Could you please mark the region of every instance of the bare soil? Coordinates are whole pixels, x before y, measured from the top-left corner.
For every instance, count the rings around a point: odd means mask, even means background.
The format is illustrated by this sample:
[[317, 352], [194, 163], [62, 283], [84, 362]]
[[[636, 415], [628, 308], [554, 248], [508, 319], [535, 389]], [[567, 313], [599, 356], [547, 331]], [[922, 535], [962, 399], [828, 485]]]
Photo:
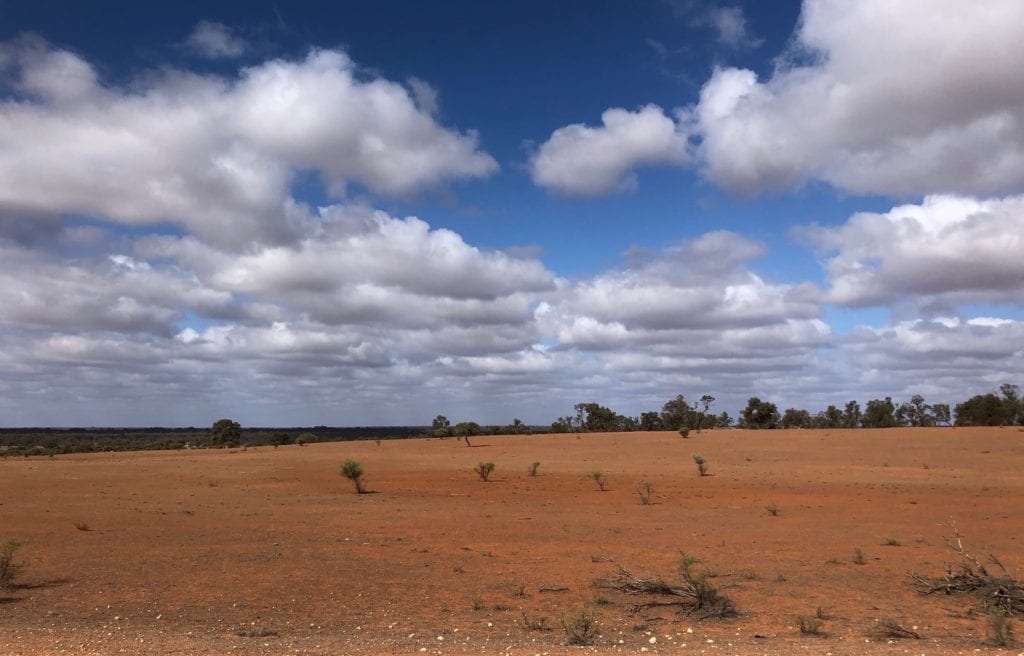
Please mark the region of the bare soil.
[[[351, 442], [239, 450], [115, 453], [0, 460], [0, 542], [13, 538], [23, 543], [15, 559], [25, 566], [15, 589], [0, 592], [0, 654], [475, 654], [660, 653], [752, 654], [958, 654], [986, 650], [987, 619], [970, 597], [916, 594], [907, 572], [938, 576], [956, 556], [944, 542], [954, 521], [970, 546], [990, 549], [1013, 571], [1024, 564], [1024, 431], [1010, 427], [986, 429], [704, 431], [683, 439], [675, 432], [473, 438], [471, 447], [453, 439]], [[697, 557], [719, 590], [733, 599], [741, 617], [730, 620], [703, 620], [670, 607], [630, 611], [640, 599], [594, 586], [621, 565], [633, 573], [676, 579], [680, 550]], [[593, 647], [568, 647], [560, 619], [584, 608], [596, 611], [600, 633]], [[358, 495], [337, 470], [349, 457], [362, 463], [371, 494]], [[885, 617], [919, 633], [923, 639], [887, 640], [870, 636]], [[801, 635], [797, 617], [822, 615], [824, 636]], [[472, 468], [488, 460], [497, 466], [488, 483], [478, 479]], [[643, 506], [634, 486], [649, 480], [654, 502]], [[609, 490], [601, 492], [588, 475], [598, 469], [606, 475]], [[698, 477], [694, 454], [705, 456], [711, 476]], [[541, 462], [536, 478], [526, 472], [533, 461]]]

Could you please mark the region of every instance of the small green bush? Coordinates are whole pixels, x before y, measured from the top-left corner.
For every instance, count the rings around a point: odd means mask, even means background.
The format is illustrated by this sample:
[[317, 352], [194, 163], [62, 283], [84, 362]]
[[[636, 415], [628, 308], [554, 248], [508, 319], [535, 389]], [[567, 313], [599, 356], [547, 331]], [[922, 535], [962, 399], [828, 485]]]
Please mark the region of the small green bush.
[[595, 470], [589, 474], [589, 478], [591, 478], [597, 485], [600, 491], [605, 491], [607, 488], [607, 480], [605, 476], [602, 472]]
[[362, 478], [364, 474], [363, 470], [359, 462], [349, 459], [344, 463], [340, 469], [340, 474], [352, 482], [357, 494], [362, 494], [366, 492], [365, 486]]
[[708, 475], [707, 466], [707, 462], [705, 458], [699, 455], [694, 455], [693, 460], [696, 464], [699, 475], [703, 477]]
[[529, 467], [528, 472], [529, 476], [533, 477], [537, 476], [537, 472], [539, 467], [541, 463], [539, 462], [533, 462]]
[[487, 482], [491, 473], [492, 473], [495, 468], [495, 464], [492, 462], [480, 462], [474, 469], [474, 470], [483, 482]]
[[683, 428], [679, 430], [679, 432], [680, 436], [685, 439], [689, 439], [690, 429], [688, 428]]

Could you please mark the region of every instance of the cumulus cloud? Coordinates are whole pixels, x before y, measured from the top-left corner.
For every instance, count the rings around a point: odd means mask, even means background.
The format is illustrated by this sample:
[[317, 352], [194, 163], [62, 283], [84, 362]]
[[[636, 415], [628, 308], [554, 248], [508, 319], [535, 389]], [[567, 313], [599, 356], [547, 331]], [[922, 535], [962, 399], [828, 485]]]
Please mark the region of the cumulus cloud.
[[658, 254], [651, 260], [626, 269], [604, 273], [578, 283], [566, 305], [574, 316], [588, 318], [607, 325], [620, 325], [627, 329], [658, 330], [711, 328], [717, 330], [736, 327], [764, 326], [782, 322], [789, 318], [807, 319], [817, 317], [817, 305], [803, 288], [767, 282], [746, 268], [747, 262], [762, 253], [761, 245], [735, 234], [721, 231], [704, 235]]
[[232, 34], [230, 29], [226, 26], [217, 22], [202, 20], [195, 27], [186, 40], [186, 45], [200, 56], [212, 59], [230, 59], [239, 57], [245, 53], [247, 45], [244, 40]]
[[910, 195], [944, 192], [987, 194], [1018, 190], [1024, 182], [1024, 88], [1019, 82], [1018, 61], [1024, 60], [1024, 6], [1014, 0], [995, 0], [966, 12], [957, 0], [905, 2], [897, 5], [881, 0], [852, 3], [827, 0], [805, 0], [795, 47], [767, 80], [759, 80], [753, 70], [718, 68], [703, 88], [693, 115], [700, 140], [699, 157], [708, 178], [725, 188], [747, 194], [819, 179], [852, 193]]
[[828, 283], [827, 301], [857, 306], [884, 305], [907, 299], [955, 306], [962, 303], [979, 302], [1024, 304], [1024, 196], [984, 200], [966, 197], [944, 195], [926, 197], [922, 203], [898, 206], [885, 213], [860, 212], [835, 228], [812, 227], [800, 229], [796, 233], [810, 239], [823, 253]]
[[607, 109], [602, 115], [602, 124], [599, 128], [576, 124], [557, 129], [530, 159], [530, 173], [535, 184], [565, 195], [591, 197], [631, 189], [636, 186], [635, 167], [654, 165], [684, 165], [687, 161], [687, 138], [676, 122], [655, 105], [648, 105], [634, 111], [617, 108]]
[[359, 80], [353, 63], [343, 52], [315, 49], [302, 60], [274, 60], [244, 69], [233, 79], [172, 70], [154, 74], [132, 87], [118, 88], [101, 83], [92, 65], [73, 53], [55, 48], [33, 37], [0, 45], [0, 66], [6, 69], [10, 92], [0, 106], [0, 220], [77, 214], [130, 225], [176, 224], [205, 239], [238, 247], [255, 241], [288, 242], [309, 231], [310, 212], [289, 195], [296, 171], [317, 171], [332, 194], [342, 197], [349, 183], [358, 183], [377, 193], [400, 196], [461, 179], [487, 176], [498, 168], [495, 160], [477, 148], [477, 135], [446, 130], [421, 109], [403, 86], [384, 79]]

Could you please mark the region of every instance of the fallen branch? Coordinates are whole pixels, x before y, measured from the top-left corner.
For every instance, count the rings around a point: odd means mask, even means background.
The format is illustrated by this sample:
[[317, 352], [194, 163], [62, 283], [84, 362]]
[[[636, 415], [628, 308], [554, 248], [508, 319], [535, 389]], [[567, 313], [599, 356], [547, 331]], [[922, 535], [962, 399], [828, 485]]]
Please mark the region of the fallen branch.
[[614, 577], [595, 580], [595, 586], [617, 591], [629, 595], [654, 595], [674, 598], [670, 600], [661, 599], [644, 601], [633, 605], [630, 609], [634, 613], [649, 608], [674, 606], [678, 607], [688, 614], [703, 618], [728, 618], [737, 616], [738, 613], [730, 598], [718, 593], [718, 589], [708, 582], [706, 574], [695, 574], [689, 566], [681, 567], [682, 583], [673, 584], [659, 578], [646, 578], [636, 576], [615, 562], [618, 571]]
[[924, 595], [938, 593], [950, 595], [958, 593], [971, 593], [979, 599], [982, 609], [988, 612], [997, 612], [1005, 616], [1024, 616], [1024, 586], [1012, 576], [999, 559], [986, 551], [984, 556], [990, 565], [995, 565], [1001, 573], [997, 575], [991, 574], [978, 557], [970, 553], [964, 545], [955, 523], [951, 523], [953, 536], [945, 539], [946, 544], [961, 557], [961, 562], [955, 567], [951, 564], [946, 564], [946, 573], [943, 577], [930, 578], [914, 573], [910, 575], [918, 592]]

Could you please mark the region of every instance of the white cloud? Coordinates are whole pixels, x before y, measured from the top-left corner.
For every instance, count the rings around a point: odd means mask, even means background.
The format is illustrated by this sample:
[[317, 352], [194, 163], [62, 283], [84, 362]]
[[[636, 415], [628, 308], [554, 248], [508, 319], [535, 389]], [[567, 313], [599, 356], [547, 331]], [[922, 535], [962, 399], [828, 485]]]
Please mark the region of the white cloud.
[[985, 200], [954, 196], [930, 196], [921, 203], [898, 206], [885, 213], [858, 213], [836, 228], [811, 227], [799, 231], [823, 251], [829, 288], [827, 301], [849, 305], [884, 305], [907, 299], [949, 305], [984, 302], [1024, 305], [1024, 196]]
[[248, 47], [244, 40], [232, 34], [230, 29], [226, 26], [217, 22], [203, 20], [198, 23], [190, 34], [186, 41], [187, 46], [201, 56], [211, 59], [230, 59], [239, 57], [244, 54]]
[[701, 142], [699, 154], [707, 176], [722, 187], [744, 193], [781, 188], [811, 179], [822, 179], [847, 192], [872, 194], [910, 195], [946, 192], [985, 194], [1019, 190], [1024, 181], [1024, 97], [1017, 62], [1024, 60], [1024, 5], [1014, 0], [993, 0], [966, 11], [959, 0], [905, 2], [806, 0], [796, 38], [798, 50], [763, 82], [751, 71], [722, 67], [706, 83], [693, 113]]
[[655, 105], [647, 105], [634, 112], [617, 108], [608, 109], [602, 115], [602, 126], [596, 127], [574, 124], [555, 130], [547, 141], [541, 145], [530, 161], [531, 176], [535, 184], [566, 195], [575, 196], [598, 196], [636, 187], [635, 167], [654, 165], [681, 165], [687, 162], [686, 136], [672, 118], [666, 116], [661, 108]]
[[714, 6], [708, 9], [703, 20], [715, 30], [718, 42], [729, 47], [738, 49], [758, 46], [762, 42], [750, 34], [745, 16], [741, 7], [733, 6], [720, 7]]
[[288, 242], [309, 231], [312, 219], [307, 209], [290, 197], [291, 180], [297, 171], [317, 171], [335, 196], [341, 196], [352, 181], [380, 194], [403, 195], [456, 180], [490, 175], [498, 168], [493, 158], [477, 149], [477, 136], [448, 131], [419, 109], [403, 86], [380, 78], [364, 81], [356, 78], [353, 63], [341, 52], [317, 49], [300, 61], [273, 60], [243, 70], [236, 80], [169, 70], [149, 77], [140, 85], [122, 89], [100, 84], [93, 66], [73, 53], [52, 48], [35, 38], [0, 45], [0, 63], [9, 71], [15, 96], [0, 101], [0, 218], [77, 214], [130, 225], [176, 224], [202, 238], [237, 247], [256, 241]]

